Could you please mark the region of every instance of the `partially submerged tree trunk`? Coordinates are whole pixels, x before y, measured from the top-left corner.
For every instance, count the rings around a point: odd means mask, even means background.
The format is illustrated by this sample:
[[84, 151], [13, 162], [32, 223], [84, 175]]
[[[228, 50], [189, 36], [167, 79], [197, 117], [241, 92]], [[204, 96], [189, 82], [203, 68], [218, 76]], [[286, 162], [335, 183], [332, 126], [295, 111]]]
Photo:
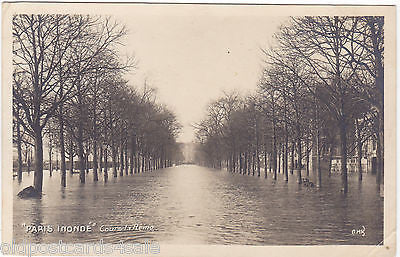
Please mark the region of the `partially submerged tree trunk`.
[[134, 174], [134, 170], [136, 174], [135, 160], [134, 159], [135, 157], [133, 152], [131, 149], [130, 154], [130, 165], [129, 170], [130, 168], [130, 173], [131, 175]]
[[292, 142], [291, 149], [291, 162], [290, 173], [293, 174], [294, 168], [294, 161], [295, 163], [294, 158], [295, 148], [295, 144], [296, 143]]
[[141, 172], [143, 173], [145, 170], [145, 156], [144, 155], [140, 156], [142, 157], [142, 163]]
[[288, 167], [288, 147], [289, 149], [288, 139], [287, 128], [286, 130], [285, 136], [284, 157], [284, 169], [285, 177], [285, 181], [288, 182], [288, 170], [289, 172]]
[[52, 175], [52, 171], [53, 167], [52, 162], [52, 147], [50, 144], [49, 151], [49, 174], [51, 178]]
[[103, 173], [104, 177], [104, 182], [107, 182], [108, 180], [108, 156], [107, 145], [104, 150], [104, 175]]
[[18, 117], [16, 121], [17, 123], [17, 143], [18, 161], [18, 172], [17, 170], [18, 182], [20, 183], [22, 180], [22, 165], [23, 167], [22, 158], [22, 139], [20, 127], [21, 125], [19, 119], [19, 110], [18, 108], [17, 113]]
[[[302, 153], [301, 140], [300, 135], [297, 140], [298, 140], [297, 143], [298, 150], [297, 148], [298, 154], [298, 184], [301, 184], [302, 182], [301, 169], [302, 171]], [[300, 130], [297, 132], [300, 133]]]
[[248, 154], [247, 149], [244, 154], [244, 161], [243, 174], [244, 176], [247, 172], [248, 162]]
[[330, 146], [329, 158], [328, 163], [328, 175], [330, 178], [332, 171], [332, 167], [333, 153], [334, 147], [333, 142]]
[[369, 27], [371, 35], [372, 51], [374, 58], [374, 70], [375, 74], [370, 74], [375, 76], [375, 84], [374, 93], [378, 94], [374, 100], [374, 104], [378, 110], [378, 117], [377, 127], [375, 132], [377, 141], [377, 169], [376, 180], [377, 184], [383, 183], [384, 169], [384, 69], [383, 44], [379, 44], [384, 40], [384, 17], [380, 16], [369, 16], [371, 17], [366, 17], [367, 21], [367, 26]]
[[260, 171], [261, 173], [260, 166], [260, 159], [259, 154], [257, 149], [256, 157], [257, 161], [257, 174], [259, 178], [260, 176]]
[[320, 143], [320, 130], [321, 129], [317, 128], [316, 143], [316, 151], [317, 155], [316, 160], [317, 182], [317, 187], [320, 188], [322, 187], [322, 182], [321, 165], [321, 160]]
[[268, 163], [267, 152], [265, 148], [264, 153], [264, 168], [265, 178], [267, 178], [267, 165]]
[[120, 176], [123, 176], [124, 174], [124, 155], [123, 148], [124, 150], [123, 144], [121, 141], [120, 152]]
[[97, 150], [98, 152], [97, 146], [97, 142], [98, 141], [94, 140], [93, 145], [93, 179], [94, 181], [98, 181], [98, 159]]
[[251, 174], [252, 164], [252, 157], [251, 150], [249, 150], [248, 154], [248, 158], [247, 162], [248, 160], [247, 169], [247, 175], [250, 175]]
[[43, 174], [43, 147], [42, 134], [42, 130], [39, 125], [37, 125], [34, 130], [35, 136], [35, 164], [34, 183], [34, 187], [37, 191], [42, 192]]
[[125, 156], [124, 158], [125, 162], [125, 175], [128, 175], [128, 169], [129, 171], [128, 166], [129, 163], [128, 158], [128, 151], [127, 142], [126, 142], [124, 150]]
[[377, 143], [377, 147], [376, 151], [377, 155], [377, 168], [376, 179], [376, 183], [379, 184], [383, 183], [384, 167], [384, 137], [383, 116], [382, 118], [383, 113], [379, 115], [379, 119], [378, 132], [376, 133]]
[[357, 118], [355, 122], [356, 124], [357, 142], [357, 160], [359, 176], [359, 181], [363, 180], [362, 179], [362, 149], [363, 143], [361, 137], [360, 125], [359, 124], [358, 120]]
[[252, 158], [252, 176], [256, 175], [255, 174], [255, 167], [256, 169], [255, 165], [256, 163], [255, 158], [255, 154], [253, 151]]
[[137, 151], [135, 154], [135, 169], [134, 173], [139, 173], [140, 171], [140, 163], [139, 154]]
[[273, 180], [277, 180], [277, 147], [276, 145], [277, 143], [275, 127], [274, 126], [273, 137], [273, 150], [272, 155], [273, 175]]
[[103, 170], [103, 148], [102, 143], [100, 143], [99, 148], [99, 172], [101, 173]]
[[268, 158], [268, 160], [269, 172], [272, 173], [272, 153], [269, 153]]
[[340, 129], [341, 152], [341, 166], [342, 184], [342, 192], [346, 194], [348, 191], [347, 172], [347, 130], [345, 120], [341, 121], [339, 125]]
[[29, 154], [27, 162], [27, 171], [29, 175], [31, 170], [32, 156], [32, 152], [30, 148], [29, 149]]
[[239, 152], [239, 174], [242, 174], [243, 170], [243, 161], [242, 152]]
[[278, 175], [281, 171], [281, 151], [279, 148], [277, 155], [277, 161], [278, 159], [277, 168], [278, 170], [277, 171]]
[[114, 143], [111, 150], [112, 152], [112, 157], [113, 173], [113, 177], [117, 177], [117, 159], [116, 161], [117, 157], [116, 149], [114, 145]]
[[307, 178], [309, 177], [310, 165], [310, 153], [309, 144], [309, 140], [306, 140], [306, 174]]
[[66, 162], [65, 151], [64, 132], [64, 122], [62, 116], [62, 107], [60, 106], [59, 110], [60, 114], [59, 121], [59, 140], [60, 148], [61, 168], [61, 185], [62, 187], [66, 187]]
[[73, 142], [71, 138], [70, 141], [70, 148], [69, 153], [70, 169], [70, 175], [72, 175], [74, 171], [74, 161], [73, 146]]
[[87, 154], [84, 155], [85, 163], [85, 169], [87, 175], [89, 172], [90, 167], [89, 158], [89, 148], [87, 151]]
[[79, 131], [78, 134], [79, 134], [78, 139], [77, 146], [78, 144], [78, 153], [79, 169], [79, 173], [80, 183], [84, 184], [85, 182], [85, 175], [86, 177], [85, 170], [85, 160], [84, 155], [82, 133], [83, 135], [83, 130], [81, 126], [79, 126], [78, 131]]

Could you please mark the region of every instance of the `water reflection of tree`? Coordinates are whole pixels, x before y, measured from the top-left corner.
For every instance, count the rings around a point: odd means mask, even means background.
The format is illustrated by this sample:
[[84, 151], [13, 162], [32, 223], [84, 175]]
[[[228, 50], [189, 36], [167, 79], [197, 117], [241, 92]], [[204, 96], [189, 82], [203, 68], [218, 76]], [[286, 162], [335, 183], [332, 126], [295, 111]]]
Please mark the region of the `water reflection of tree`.
[[[32, 220], [31, 224], [36, 225], [34, 226], [46, 225], [48, 224], [43, 224], [43, 207], [42, 200], [41, 198], [39, 199], [32, 199], [31, 214], [32, 212]], [[34, 233], [32, 234], [32, 238], [34, 243], [42, 243], [45, 233], [39, 232], [38, 233]]]

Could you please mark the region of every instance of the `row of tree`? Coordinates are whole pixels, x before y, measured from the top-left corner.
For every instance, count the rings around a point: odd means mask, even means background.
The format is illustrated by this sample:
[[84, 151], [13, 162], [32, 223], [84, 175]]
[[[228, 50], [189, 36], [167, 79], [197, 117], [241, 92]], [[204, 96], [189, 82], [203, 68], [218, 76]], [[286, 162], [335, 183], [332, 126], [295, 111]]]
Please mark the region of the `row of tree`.
[[[136, 67], [133, 58], [120, 59], [120, 52], [123, 40], [127, 32], [125, 27], [108, 18], [97, 16], [73, 15], [16, 15], [13, 19], [13, 115], [14, 142], [18, 152], [17, 169], [18, 179], [22, 180], [23, 154], [28, 166], [34, 162], [34, 188], [42, 192], [43, 170], [43, 149], [46, 142], [49, 150], [49, 159], [50, 171], [53, 162], [52, 155], [55, 148], [60, 153], [61, 181], [62, 186], [66, 186], [66, 166], [68, 157], [71, 173], [74, 169], [74, 156], [78, 157], [80, 182], [85, 183], [86, 171], [92, 167], [94, 180], [98, 180], [98, 170], [104, 170], [104, 178], [107, 179], [109, 166], [113, 168], [113, 176], [121, 175], [170, 166], [180, 151], [176, 139], [180, 126], [174, 114], [164, 106], [156, 103], [154, 91], [146, 85], [141, 89], [131, 88], [123, 77], [125, 73]], [[32, 157], [29, 153], [31, 148], [35, 149]]]
[[209, 105], [206, 118], [196, 125], [197, 135], [200, 145], [198, 160], [201, 164], [214, 167], [226, 167], [233, 172], [249, 173], [257, 171], [259, 177], [261, 167], [272, 169], [275, 180], [281, 165], [287, 182], [289, 170], [297, 169], [297, 181], [302, 184], [301, 170], [305, 169], [308, 177], [311, 158], [317, 171], [317, 185], [321, 187], [321, 158], [329, 157], [328, 173], [330, 174], [333, 159], [338, 152], [342, 180], [342, 189], [345, 194], [348, 190], [347, 179], [347, 165], [349, 157], [356, 157], [359, 171], [359, 179], [362, 179], [362, 158], [366, 156], [366, 143], [371, 143], [376, 146], [376, 157], [377, 183], [382, 183], [383, 167], [384, 69], [383, 65], [384, 37], [384, 17], [352, 17], [292, 17], [288, 23], [281, 26], [279, 32], [275, 34], [275, 44], [272, 48], [264, 50], [266, 65], [257, 88], [257, 92], [244, 98], [235, 93], [226, 94]]

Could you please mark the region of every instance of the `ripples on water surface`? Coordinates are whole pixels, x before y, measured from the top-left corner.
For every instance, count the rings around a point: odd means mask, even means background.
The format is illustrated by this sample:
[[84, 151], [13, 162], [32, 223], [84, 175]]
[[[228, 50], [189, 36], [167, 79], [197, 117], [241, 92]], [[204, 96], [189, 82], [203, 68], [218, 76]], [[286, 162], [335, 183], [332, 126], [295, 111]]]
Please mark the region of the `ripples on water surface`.
[[[127, 242], [142, 242], [152, 240], [168, 243], [215, 244], [280, 245], [337, 244], [380, 244], [383, 239], [383, 199], [379, 195], [375, 182], [375, 177], [369, 174], [364, 174], [364, 180], [359, 184], [357, 174], [349, 175], [349, 193], [344, 197], [340, 192], [340, 177], [336, 175], [323, 180], [323, 188], [319, 190], [302, 186], [295, 183], [295, 177], [289, 177], [289, 183], [285, 182], [281, 173], [277, 181], [273, 181], [270, 172], [267, 179], [242, 175], [191, 165], [183, 165], [161, 170], [115, 178], [111, 176], [106, 184], [102, 181], [102, 172], [99, 176], [100, 181], [94, 183], [90, 172], [85, 185], [80, 185], [78, 173], [71, 176], [67, 173], [67, 187], [61, 190], [59, 172], [54, 172], [51, 178], [45, 170], [43, 188], [44, 196], [40, 199], [20, 199], [15, 196], [23, 188], [32, 184], [33, 172], [29, 174], [25, 173], [21, 185], [14, 179], [14, 237], [17, 242], [26, 241], [48, 243], [57, 242], [61, 239], [65, 242], [96, 242], [101, 239], [108, 243]], [[21, 224], [68, 225], [89, 224], [91, 221], [97, 224], [91, 233], [73, 233], [61, 234], [57, 232], [36, 234], [26, 233]], [[156, 232], [99, 232], [100, 225], [133, 225], [146, 224], [156, 227]], [[360, 229], [362, 225], [366, 228], [364, 237], [352, 235], [352, 229]]]

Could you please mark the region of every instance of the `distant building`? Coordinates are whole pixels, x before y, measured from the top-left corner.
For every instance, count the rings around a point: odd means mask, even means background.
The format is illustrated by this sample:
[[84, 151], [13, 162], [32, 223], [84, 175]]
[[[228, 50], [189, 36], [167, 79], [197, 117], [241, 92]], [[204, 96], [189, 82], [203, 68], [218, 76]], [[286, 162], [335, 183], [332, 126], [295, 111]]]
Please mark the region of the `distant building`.
[[[377, 155], [376, 156], [377, 144], [375, 138], [371, 137], [363, 143], [362, 152], [362, 160], [361, 158], [362, 168], [363, 172], [369, 172], [373, 171], [373, 166], [376, 165], [376, 161]], [[332, 160], [332, 172], [340, 172], [341, 166], [340, 146], [334, 149], [334, 154]], [[358, 171], [358, 167], [357, 161], [358, 157], [358, 153], [356, 150], [353, 155], [347, 157], [347, 168], [349, 172]]]

